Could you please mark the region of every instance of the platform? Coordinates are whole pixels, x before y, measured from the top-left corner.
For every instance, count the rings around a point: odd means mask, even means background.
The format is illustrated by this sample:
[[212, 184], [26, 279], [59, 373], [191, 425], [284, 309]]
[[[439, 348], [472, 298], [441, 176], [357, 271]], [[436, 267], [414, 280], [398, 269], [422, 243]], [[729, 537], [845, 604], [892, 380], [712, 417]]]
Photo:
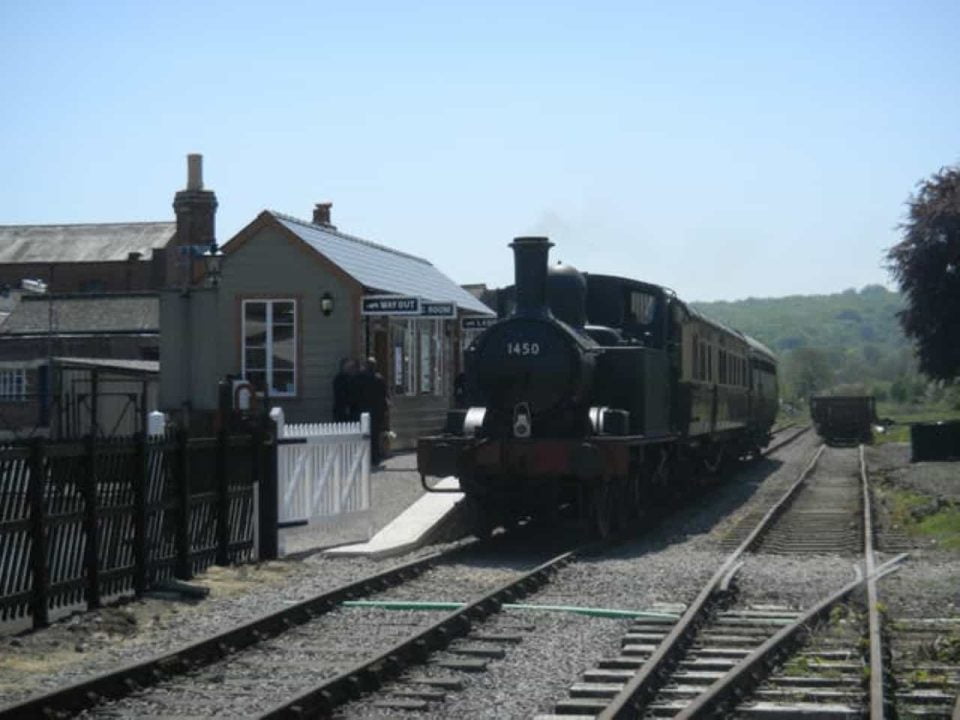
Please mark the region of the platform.
[[[439, 535], [448, 529], [456, 512], [455, 507], [463, 496], [461, 492], [446, 492], [442, 493], [426, 493], [420, 497], [397, 517], [378, 532], [367, 542], [341, 546], [324, 552], [332, 556], [360, 556], [376, 559], [399, 555], [439, 539]], [[454, 490], [459, 488], [459, 481], [454, 477], [448, 477], [432, 484], [437, 488]]]

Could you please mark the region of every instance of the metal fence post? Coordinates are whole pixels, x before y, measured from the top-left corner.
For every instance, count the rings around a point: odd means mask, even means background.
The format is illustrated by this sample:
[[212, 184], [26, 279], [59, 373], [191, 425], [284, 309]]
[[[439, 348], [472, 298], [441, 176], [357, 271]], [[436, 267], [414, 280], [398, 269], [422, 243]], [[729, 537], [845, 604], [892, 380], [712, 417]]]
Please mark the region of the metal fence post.
[[48, 553], [46, 531], [47, 518], [44, 493], [46, 481], [43, 458], [43, 441], [38, 437], [31, 441], [30, 448], [28, 490], [28, 495], [30, 506], [30, 521], [32, 588], [30, 603], [34, 629], [49, 626], [49, 590]]
[[190, 532], [190, 502], [191, 498], [190, 487], [190, 462], [188, 446], [188, 437], [185, 429], [179, 428], [177, 432], [175, 473], [177, 485], [177, 492], [176, 551], [176, 559], [174, 573], [177, 578], [184, 579], [192, 579], [192, 570], [190, 560], [191, 537]]
[[228, 435], [226, 428], [222, 427], [218, 430], [215, 463], [215, 478], [217, 493], [217, 539], [216, 564], [223, 566], [229, 563], [228, 547], [229, 543], [229, 508], [230, 504], [229, 489], [226, 467], [226, 459]]
[[147, 565], [146, 534], [146, 489], [149, 479], [147, 437], [145, 430], [135, 434], [134, 472], [132, 477], [134, 502], [133, 517], [134, 545], [133, 549], [134, 559], [134, 590], [137, 597], [141, 596], [146, 591]]
[[79, 479], [84, 502], [84, 533], [86, 537], [84, 565], [87, 579], [87, 600], [88, 608], [100, 608], [99, 557], [98, 498], [97, 467], [96, 451], [97, 447], [95, 430], [86, 437], [86, 453], [85, 472]]
[[254, 460], [259, 482], [259, 519], [258, 523], [260, 559], [276, 559], [278, 555], [278, 514], [279, 510], [277, 460], [277, 425], [272, 419], [264, 418], [265, 432], [258, 428], [254, 438], [254, 446], [256, 455]]

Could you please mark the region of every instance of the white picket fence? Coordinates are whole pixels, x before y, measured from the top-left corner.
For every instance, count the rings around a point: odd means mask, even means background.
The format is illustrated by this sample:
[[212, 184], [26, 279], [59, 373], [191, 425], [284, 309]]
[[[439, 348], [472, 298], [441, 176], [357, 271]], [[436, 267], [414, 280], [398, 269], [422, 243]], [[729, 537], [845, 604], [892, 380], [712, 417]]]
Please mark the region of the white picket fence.
[[313, 543], [326, 545], [368, 540], [372, 533], [370, 470], [370, 421], [365, 412], [356, 423], [285, 423], [282, 411], [275, 407], [270, 413], [277, 425], [278, 461], [279, 523], [281, 528], [305, 525]]

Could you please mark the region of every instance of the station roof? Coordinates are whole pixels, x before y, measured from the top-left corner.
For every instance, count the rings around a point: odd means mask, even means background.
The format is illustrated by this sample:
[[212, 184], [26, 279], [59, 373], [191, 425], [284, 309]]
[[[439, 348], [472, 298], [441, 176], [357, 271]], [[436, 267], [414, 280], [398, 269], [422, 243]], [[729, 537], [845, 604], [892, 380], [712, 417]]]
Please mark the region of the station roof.
[[494, 315], [492, 310], [445, 275], [427, 260], [341, 232], [330, 227], [318, 225], [272, 211], [266, 211], [271, 217], [372, 292], [420, 297], [430, 301], [452, 302], [462, 309], [477, 314]]
[[53, 357], [54, 362], [62, 367], [100, 369], [104, 369], [127, 374], [144, 375], [159, 375], [159, 361], [151, 360], [143, 360], [100, 358], [63, 357]]
[[14, 308], [0, 327], [0, 337], [77, 334], [157, 334], [159, 330], [159, 298], [156, 293], [86, 294], [45, 295], [25, 296]]
[[72, 224], [56, 225], [0, 225], [0, 264], [11, 263], [98, 262], [111, 261], [125, 261], [131, 253], [139, 253], [144, 260], [149, 260], [153, 250], [166, 247], [174, 237], [176, 230], [176, 222], [141, 222], [135, 223]]

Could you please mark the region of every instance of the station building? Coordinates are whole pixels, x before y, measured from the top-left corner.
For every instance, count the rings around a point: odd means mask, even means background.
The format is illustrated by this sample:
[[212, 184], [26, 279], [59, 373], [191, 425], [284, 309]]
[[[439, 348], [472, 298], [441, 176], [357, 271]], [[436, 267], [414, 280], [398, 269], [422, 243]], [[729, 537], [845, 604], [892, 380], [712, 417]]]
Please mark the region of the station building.
[[253, 403], [282, 408], [287, 422], [323, 422], [333, 420], [333, 379], [343, 360], [373, 357], [390, 390], [390, 428], [396, 433], [393, 448], [412, 447], [419, 435], [438, 431], [453, 400], [455, 378], [462, 368], [462, 348], [476, 329], [494, 317], [494, 312], [425, 259], [342, 232], [330, 222], [330, 203], [317, 204], [310, 221], [266, 210], [222, 246], [217, 266], [186, 288], [169, 288], [161, 293], [160, 322], [161, 408], [191, 426], [215, 424], [221, 381], [252, 386]]

